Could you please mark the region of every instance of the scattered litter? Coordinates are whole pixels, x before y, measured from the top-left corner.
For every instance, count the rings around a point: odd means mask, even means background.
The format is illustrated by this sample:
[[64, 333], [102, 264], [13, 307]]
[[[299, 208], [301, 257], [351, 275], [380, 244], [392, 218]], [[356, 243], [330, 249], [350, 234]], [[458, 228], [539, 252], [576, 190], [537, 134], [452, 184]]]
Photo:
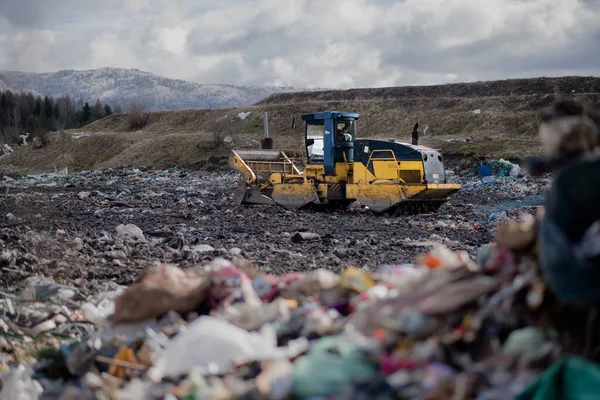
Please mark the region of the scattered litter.
[[244, 120], [250, 116], [251, 114], [251, 112], [240, 112], [239, 114], [238, 112], [238, 117], [240, 120]]
[[[519, 394], [523, 400], [539, 398], [554, 380], [562, 378], [573, 392], [573, 372], [586, 379], [592, 389], [596, 381], [593, 349], [600, 345], [597, 320], [585, 306], [572, 311], [559, 303], [538, 266], [537, 234], [541, 216], [533, 210], [489, 209], [504, 201], [517, 201], [543, 193], [550, 180], [530, 178], [503, 159], [465, 177], [459, 166], [449, 179], [463, 183], [465, 190], [437, 213], [407, 218], [371, 217], [364, 207], [335, 214], [337, 224], [308, 225], [301, 211], [266, 212], [259, 207], [232, 211], [230, 191], [238, 183], [235, 175], [181, 169], [153, 170], [139, 168], [26, 175], [0, 179], [9, 204], [28, 204], [29, 214], [14, 208], [19, 226], [0, 227], [0, 266], [5, 289], [0, 297], [0, 381], [0, 398], [39, 398], [41, 391], [46, 398], [312, 398], [513, 398]], [[48, 220], [47, 207], [61, 204], [60, 217]], [[581, 355], [586, 361], [561, 358], [565, 354]], [[321, 214], [311, 221], [332, 221], [328, 215]], [[372, 221], [383, 234], [367, 229]], [[9, 210], [3, 208], [0, 217], [4, 223]], [[492, 177], [494, 185], [485, 185], [482, 179]], [[56, 280], [41, 276], [49, 272]]]
[[28, 138], [30, 134], [28, 133], [23, 134], [18, 136], [21, 138], [21, 144], [19, 145], [23, 146], [27, 145], [27, 138]]
[[455, 138], [445, 139], [446, 142], [451, 143], [469, 143], [473, 142], [474, 138], [472, 137], [466, 137], [468, 138], [460, 139]]
[[2, 156], [1, 154], [0, 157], [2, 157], [8, 155], [14, 151], [10, 145], [6, 144], [4, 144], [2, 148], [3, 152]]
[[126, 225], [122, 224], [116, 227], [116, 231], [117, 237], [130, 240], [138, 240], [142, 241], [146, 239], [143, 232], [140, 228], [135, 225], [131, 224]]
[[500, 221], [506, 218], [507, 213], [505, 212], [507, 211], [499, 211], [501, 212], [497, 212], [490, 215], [489, 220], [492, 221]]
[[45, 144], [39, 136], [37, 136], [33, 138], [32, 143], [32, 147], [35, 149], [39, 149], [43, 147], [44, 147]]

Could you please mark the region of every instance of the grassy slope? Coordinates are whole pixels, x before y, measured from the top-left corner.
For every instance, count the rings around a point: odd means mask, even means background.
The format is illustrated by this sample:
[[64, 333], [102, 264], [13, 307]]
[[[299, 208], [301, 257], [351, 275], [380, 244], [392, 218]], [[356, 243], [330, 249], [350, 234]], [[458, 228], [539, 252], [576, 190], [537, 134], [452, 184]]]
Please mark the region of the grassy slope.
[[[568, 78], [516, 80], [431, 86], [295, 93], [272, 96], [251, 107], [223, 110], [188, 110], [155, 112], [151, 114], [148, 124], [141, 132], [128, 132], [125, 115], [114, 115], [94, 123], [79, 131], [89, 133], [91, 137], [75, 140], [70, 138], [72, 131], [65, 135], [51, 134], [49, 143], [44, 149], [19, 148], [11, 155], [0, 160], [0, 169], [15, 172], [49, 171], [67, 166], [71, 170], [132, 165], [162, 168], [178, 164], [190, 165], [203, 162], [211, 156], [222, 157], [228, 154], [226, 149], [215, 150], [211, 144], [210, 131], [211, 122], [225, 114], [235, 118], [234, 129], [235, 147], [247, 147], [252, 140], [260, 141], [263, 134], [262, 113], [268, 110], [270, 119], [270, 132], [275, 141], [275, 148], [289, 149], [302, 147], [302, 128], [291, 129], [291, 113], [296, 110], [309, 110], [316, 111], [329, 109], [360, 112], [359, 137], [409, 139], [413, 124], [418, 121], [421, 127], [428, 126], [427, 134], [421, 138], [424, 144], [442, 149], [447, 156], [472, 159], [483, 158], [503, 158], [519, 159], [539, 152], [536, 130], [539, 111], [553, 101], [555, 93], [568, 93], [593, 107], [600, 107], [600, 78]], [[243, 121], [236, 118], [240, 111], [252, 111], [251, 117]], [[471, 143], [448, 142], [448, 139], [462, 139], [473, 136]], [[472, 113], [478, 109], [480, 114]]]

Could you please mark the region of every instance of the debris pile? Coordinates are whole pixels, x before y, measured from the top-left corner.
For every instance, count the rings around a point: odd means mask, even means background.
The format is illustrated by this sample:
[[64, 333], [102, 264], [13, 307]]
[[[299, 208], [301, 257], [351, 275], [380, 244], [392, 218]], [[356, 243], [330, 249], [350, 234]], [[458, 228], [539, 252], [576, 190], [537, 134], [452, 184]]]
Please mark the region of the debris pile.
[[[507, 222], [499, 227], [494, 243], [482, 249], [475, 261], [466, 253], [439, 245], [418, 257], [414, 264], [384, 265], [372, 273], [352, 266], [338, 275], [325, 269], [279, 275], [260, 272], [241, 257], [232, 262], [221, 258], [186, 269], [165, 263], [144, 270], [128, 288], [109, 284], [93, 296], [71, 287], [30, 277], [18, 295], [2, 294], [3, 347], [11, 351], [3, 353], [0, 398], [40, 398], [40, 393], [51, 397], [126, 399], [167, 398], [262, 398], [266, 399], [359, 398], [495, 399], [530, 398], [549, 384], [539, 378], [554, 363], [564, 369], [581, 369], [585, 360], [561, 357], [566, 351], [593, 359], [599, 341], [591, 319], [573, 320], [586, 311], [565, 308], [547, 288], [537, 262], [536, 229], [542, 215], [524, 222]], [[118, 230], [132, 240], [143, 240], [135, 229], [124, 225]], [[546, 373], [555, 376], [568, 373], [554, 366]]]

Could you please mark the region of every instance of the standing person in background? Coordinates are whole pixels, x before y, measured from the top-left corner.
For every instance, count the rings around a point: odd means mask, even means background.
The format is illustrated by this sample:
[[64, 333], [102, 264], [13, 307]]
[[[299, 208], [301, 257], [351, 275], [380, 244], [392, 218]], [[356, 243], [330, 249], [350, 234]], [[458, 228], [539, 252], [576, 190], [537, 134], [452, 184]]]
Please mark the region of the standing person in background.
[[418, 123], [416, 123], [413, 129], [412, 136], [412, 145], [418, 145], [419, 138], [418, 129]]

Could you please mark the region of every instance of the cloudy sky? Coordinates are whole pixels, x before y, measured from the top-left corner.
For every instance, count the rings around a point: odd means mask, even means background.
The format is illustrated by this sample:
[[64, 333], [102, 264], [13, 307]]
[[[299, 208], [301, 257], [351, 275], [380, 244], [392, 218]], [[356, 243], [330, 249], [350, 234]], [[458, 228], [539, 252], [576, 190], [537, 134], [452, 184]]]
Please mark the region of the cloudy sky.
[[204, 83], [291, 85], [297, 87], [321, 87], [340, 88], [427, 84], [519, 77], [574, 75], [600, 75], [600, 0], [94, 0], [0, 0], [0, 69], [45, 72], [67, 69], [85, 69], [109, 66], [147, 70], [160, 75]]

